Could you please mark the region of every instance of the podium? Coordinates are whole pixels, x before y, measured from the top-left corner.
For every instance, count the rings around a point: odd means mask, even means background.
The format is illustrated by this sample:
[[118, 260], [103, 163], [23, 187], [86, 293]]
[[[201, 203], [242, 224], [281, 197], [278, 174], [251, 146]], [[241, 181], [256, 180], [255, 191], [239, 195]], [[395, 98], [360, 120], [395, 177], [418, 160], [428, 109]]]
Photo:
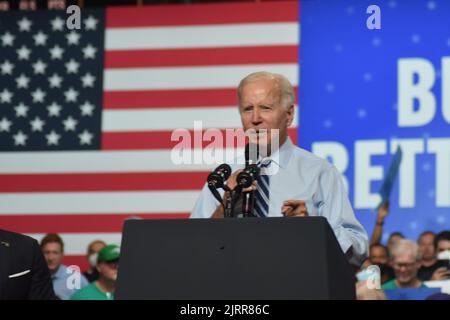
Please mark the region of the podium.
[[330, 226], [324, 217], [288, 218], [274, 218], [154, 220], [128, 220], [124, 225], [120, 260], [116, 290], [116, 299], [195, 300], [274, 300], [321, 299], [355, 299], [355, 283], [351, 267], [344, 255]]

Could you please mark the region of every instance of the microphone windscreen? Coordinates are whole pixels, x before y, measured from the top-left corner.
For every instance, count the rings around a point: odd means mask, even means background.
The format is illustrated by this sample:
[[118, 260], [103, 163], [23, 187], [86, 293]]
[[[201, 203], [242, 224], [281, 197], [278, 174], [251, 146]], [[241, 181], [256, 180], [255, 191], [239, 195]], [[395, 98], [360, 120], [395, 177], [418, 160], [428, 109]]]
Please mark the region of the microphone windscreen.
[[227, 164], [221, 164], [220, 166], [216, 168], [215, 172], [216, 172], [222, 175], [225, 181], [226, 180], [227, 180], [231, 174], [232, 170], [230, 166]]

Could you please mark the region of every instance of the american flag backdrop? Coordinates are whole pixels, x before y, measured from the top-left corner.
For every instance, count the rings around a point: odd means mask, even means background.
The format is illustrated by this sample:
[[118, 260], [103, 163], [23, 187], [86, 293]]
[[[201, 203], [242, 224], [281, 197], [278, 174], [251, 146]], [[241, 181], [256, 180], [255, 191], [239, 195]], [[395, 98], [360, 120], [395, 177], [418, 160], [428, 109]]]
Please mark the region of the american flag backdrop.
[[[88, 243], [95, 239], [102, 239], [109, 243], [119, 243], [123, 220], [131, 217], [150, 218], [187, 218], [209, 171], [216, 165], [196, 164], [174, 164], [170, 158], [171, 150], [179, 141], [171, 141], [172, 130], [183, 128], [194, 131], [194, 121], [202, 121], [202, 128], [239, 128], [241, 124], [237, 108], [236, 88], [241, 78], [252, 72], [265, 70], [284, 74], [297, 88], [298, 82], [299, 13], [297, 1], [275, 2], [155, 6], [111, 8], [104, 10], [81, 10], [81, 30], [68, 30], [65, 24], [67, 17], [64, 11], [18, 12], [0, 13], [0, 228], [28, 234], [39, 239], [48, 232], [61, 233], [66, 246], [65, 263], [86, 266], [84, 256]], [[289, 132], [293, 140], [297, 141], [297, 119]], [[210, 143], [200, 141], [197, 147]], [[224, 142], [223, 149], [231, 146]]]

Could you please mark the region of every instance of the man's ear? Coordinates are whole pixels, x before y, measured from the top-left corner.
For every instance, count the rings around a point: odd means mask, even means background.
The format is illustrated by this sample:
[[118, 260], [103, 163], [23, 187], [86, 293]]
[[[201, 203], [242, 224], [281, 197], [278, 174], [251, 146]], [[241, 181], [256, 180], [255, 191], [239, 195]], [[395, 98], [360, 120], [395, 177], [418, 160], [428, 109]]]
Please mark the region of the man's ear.
[[287, 109], [287, 127], [290, 127], [292, 124], [294, 118], [295, 112], [295, 110], [294, 105], [290, 105]]

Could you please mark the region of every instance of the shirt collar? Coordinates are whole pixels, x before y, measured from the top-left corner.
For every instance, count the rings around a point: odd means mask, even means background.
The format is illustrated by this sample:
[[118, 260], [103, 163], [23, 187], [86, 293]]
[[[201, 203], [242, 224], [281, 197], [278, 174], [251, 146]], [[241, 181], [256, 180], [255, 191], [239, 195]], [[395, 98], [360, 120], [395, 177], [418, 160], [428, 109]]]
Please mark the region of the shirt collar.
[[285, 169], [286, 169], [293, 151], [294, 147], [293, 143], [289, 137], [288, 136], [286, 140], [271, 156], [261, 160], [262, 164], [270, 159], [273, 163], [277, 164], [280, 168]]
[[53, 278], [55, 279], [64, 277], [64, 276], [66, 273], [66, 268], [65, 266], [61, 264], [58, 268], [58, 270], [52, 275], [52, 279]]

